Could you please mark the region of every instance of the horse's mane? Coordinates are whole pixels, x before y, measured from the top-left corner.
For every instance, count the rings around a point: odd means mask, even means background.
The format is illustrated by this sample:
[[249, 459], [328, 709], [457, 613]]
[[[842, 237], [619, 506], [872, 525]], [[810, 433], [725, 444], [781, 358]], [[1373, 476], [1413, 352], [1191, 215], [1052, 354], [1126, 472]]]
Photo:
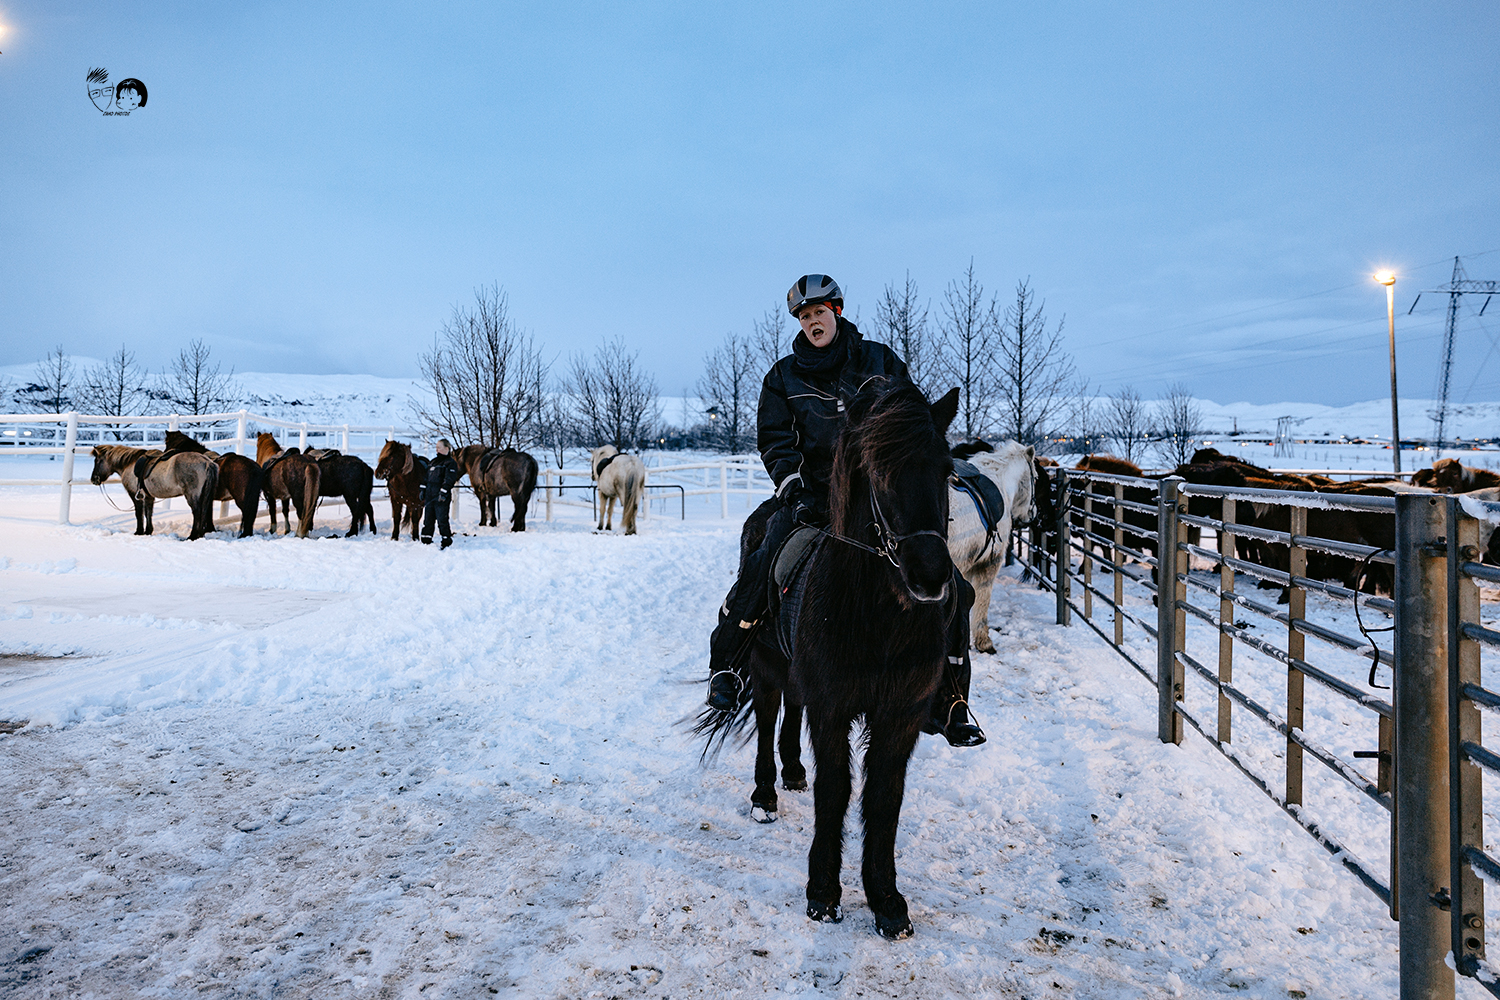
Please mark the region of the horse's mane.
[[1109, 474], [1143, 477], [1143, 473], [1140, 467], [1133, 462], [1107, 454], [1092, 454], [1086, 456], [1076, 464], [1075, 469], [1094, 471]]
[[151, 452], [152, 450], [125, 445], [115, 444], [97, 445], [96, 448], [102, 450], [104, 454], [108, 456], [111, 462], [116, 463], [118, 467], [122, 467]]
[[180, 431], [168, 430], [165, 436], [165, 451], [170, 452], [193, 452], [204, 453], [209, 450], [205, 445]]
[[831, 509], [837, 519], [847, 507], [850, 499], [848, 492], [856, 471], [862, 469], [877, 488], [885, 487], [895, 473], [912, 462], [937, 453], [947, 456], [947, 445], [933, 422], [931, 407], [920, 389], [908, 382], [895, 382], [883, 377], [873, 380], [853, 398], [848, 408], [846, 422], [836, 445], [830, 486]]
[[969, 442], [962, 442], [956, 445], [951, 449], [950, 453], [953, 458], [965, 461], [975, 454], [994, 451], [994, 446], [980, 438]]

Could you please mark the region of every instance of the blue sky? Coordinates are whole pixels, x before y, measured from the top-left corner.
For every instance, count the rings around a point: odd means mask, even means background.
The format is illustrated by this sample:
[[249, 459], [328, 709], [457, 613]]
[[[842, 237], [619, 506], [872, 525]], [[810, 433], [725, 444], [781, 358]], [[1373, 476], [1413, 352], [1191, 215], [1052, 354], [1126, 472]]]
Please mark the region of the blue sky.
[[[123, 341], [156, 366], [197, 335], [237, 369], [406, 375], [453, 306], [490, 281], [508, 289], [515, 318], [559, 357], [619, 334], [636, 346], [668, 395], [693, 384], [707, 349], [782, 300], [790, 281], [808, 270], [834, 274], [866, 320], [882, 285], [910, 272], [937, 311], [944, 285], [973, 261], [981, 281], [1003, 295], [1028, 276], [1093, 384], [1107, 391], [1129, 382], [1148, 396], [1175, 380], [1214, 400], [1348, 402], [1385, 396], [1384, 297], [1367, 275], [1382, 264], [1397, 268], [1400, 313], [1417, 289], [1446, 281], [1453, 255], [1500, 251], [1500, 8], [1493, 3], [756, 5], [737, 11], [704, 4], [396, 6], [44, 4], [0, 0], [0, 365], [31, 361], [58, 342], [72, 353], [102, 356]], [[1476, 301], [1462, 322], [1453, 398], [1500, 399], [1500, 304], [1478, 319]], [[1433, 391], [1442, 303], [1427, 295], [1413, 317], [1398, 316], [1403, 396]], [[83, 78], [92, 66], [146, 81], [149, 104], [128, 117], [104, 117], [89, 103]], [[1500, 278], [1498, 252], [1465, 259], [1471, 277]]]

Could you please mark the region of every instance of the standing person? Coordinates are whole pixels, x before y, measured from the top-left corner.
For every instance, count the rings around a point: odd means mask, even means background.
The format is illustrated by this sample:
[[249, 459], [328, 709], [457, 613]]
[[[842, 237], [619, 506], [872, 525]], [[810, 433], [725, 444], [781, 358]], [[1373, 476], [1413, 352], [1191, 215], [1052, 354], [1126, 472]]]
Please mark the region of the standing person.
[[[758, 407], [758, 449], [783, 505], [770, 516], [762, 546], [745, 557], [738, 579], [721, 606], [719, 622], [710, 639], [710, 686], [707, 705], [721, 712], [737, 709], [748, 694], [745, 666], [755, 631], [768, 610], [769, 563], [797, 524], [826, 526], [834, 449], [846, 406], [869, 380], [881, 376], [910, 382], [907, 367], [888, 346], [865, 340], [856, 325], [842, 316], [843, 298], [839, 286], [827, 275], [813, 274], [800, 277], [787, 294], [787, 309], [801, 326], [791, 354], [778, 361], [764, 378]], [[968, 718], [967, 705], [971, 667], [968, 651], [968, 614], [975, 592], [954, 570], [954, 595], [960, 606], [954, 612], [945, 677], [933, 699], [928, 732], [942, 734], [953, 746], [974, 746], [986, 741], [982, 729]]]
[[437, 455], [431, 462], [426, 479], [421, 488], [421, 496], [425, 509], [421, 538], [422, 544], [431, 544], [435, 522], [442, 535], [441, 549], [445, 549], [452, 544], [452, 534], [449, 522], [449, 509], [451, 502], [451, 492], [461, 472], [451, 454], [451, 446], [447, 438], [439, 438], [436, 444]]

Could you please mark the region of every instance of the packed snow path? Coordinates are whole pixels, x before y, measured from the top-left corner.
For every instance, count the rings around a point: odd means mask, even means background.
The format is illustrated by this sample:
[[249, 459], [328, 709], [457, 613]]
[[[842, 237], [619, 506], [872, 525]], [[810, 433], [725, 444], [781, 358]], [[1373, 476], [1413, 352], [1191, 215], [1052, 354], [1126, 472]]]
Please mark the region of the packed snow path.
[[48, 525], [56, 501], [44, 494], [0, 519], [0, 653], [0, 690], [0, 719], [32, 724], [0, 739], [0, 992], [21, 996], [426, 997], [808, 996], [885, 997], [1394, 996], [1397, 934], [1380, 903], [1203, 743], [1158, 744], [1153, 692], [1088, 630], [1051, 624], [1051, 597], [1007, 578], [995, 590], [998, 655], [976, 657], [975, 706], [991, 742], [965, 751], [924, 736], [912, 762], [897, 857], [917, 934], [902, 943], [878, 938], [860, 886], [857, 807], [849, 817], [843, 924], [812, 924], [802, 915], [812, 793], [782, 793], [782, 821], [763, 827], [748, 818], [752, 750], [739, 747], [705, 768], [683, 722], [702, 703], [707, 629], [733, 572], [737, 522], [648, 519], [637, 537], [594, 535], [581, 518], [463, 536], [450, 551], [382, 538], [132, 538], [113, 517], [83, 528]]

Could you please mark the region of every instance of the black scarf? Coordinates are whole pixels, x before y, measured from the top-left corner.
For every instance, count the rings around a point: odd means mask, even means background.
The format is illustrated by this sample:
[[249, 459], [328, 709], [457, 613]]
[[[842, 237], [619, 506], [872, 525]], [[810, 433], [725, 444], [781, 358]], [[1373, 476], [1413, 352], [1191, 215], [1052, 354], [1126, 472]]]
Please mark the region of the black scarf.
[[799, 332], [792, 345], [795, 369], [801, 374], [827, 378], [837, 373], [845, 365], [853, 338], [845, 328], [845, 321], [839, 319], [836, 339], [824, 348], [815, 347], [803, 333]]

